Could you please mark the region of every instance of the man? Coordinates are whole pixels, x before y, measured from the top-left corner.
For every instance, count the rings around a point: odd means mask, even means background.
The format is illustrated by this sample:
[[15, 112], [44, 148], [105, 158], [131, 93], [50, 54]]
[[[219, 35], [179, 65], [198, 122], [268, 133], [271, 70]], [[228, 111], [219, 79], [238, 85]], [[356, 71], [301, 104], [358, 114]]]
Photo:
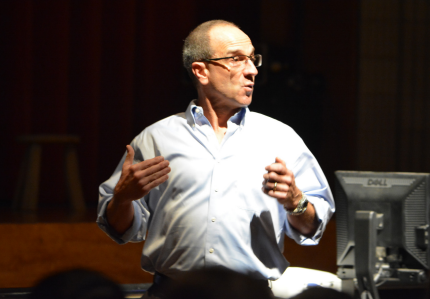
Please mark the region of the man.
[[334, 204], [328, 184], [317, 162], [298, 135], [288, 126], [268, 117], [249, 111], [247, 107], [251, 103], [257, 69], [261, 62], [261, 55], [255, 55], [250, 38], [235, 25], [226, 21], [216, 20], [200, 24], [185, 40], [183, 52], [184, 64], [194, 81], [199, 97], [190, 103], [186, 112], [166, 118], [148, 127], [134, 139], [111, 178], [100, 186], [100, 202], [97, 222], [102, 229], [118, 243], [146, 240], [141, 259], [142, 269], [155, 274], [155, 282], [166, 278], [175, 279], [187, 271], [204, 268], [223, 268], [247, 274], [262, 281], [277, 280], [289, 265], [282, 254], [285, 234], [304, 245], [317, 244], [334, 210]]

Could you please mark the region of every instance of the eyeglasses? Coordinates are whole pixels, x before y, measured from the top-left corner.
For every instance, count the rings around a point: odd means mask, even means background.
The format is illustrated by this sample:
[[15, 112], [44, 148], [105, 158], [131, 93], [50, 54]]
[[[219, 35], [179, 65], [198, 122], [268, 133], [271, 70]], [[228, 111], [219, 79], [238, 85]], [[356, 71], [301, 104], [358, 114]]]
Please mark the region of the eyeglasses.
[[258, 54], [254, 55], [249, 55], [251, 56], [245, 55], [240, 55], [229, 57], [216, 58], [208, 59], [203, 59], [203, 61], [208, 61], [206, 62], [215, 61], [226, 59], [232, 59], [231, 63], [233, 67], [237, 67], [245, 65], [248, 60], [249, 60], [256, 66], [254, 67], [258, 67], [262, 65], [262, 56], [261, 54]]

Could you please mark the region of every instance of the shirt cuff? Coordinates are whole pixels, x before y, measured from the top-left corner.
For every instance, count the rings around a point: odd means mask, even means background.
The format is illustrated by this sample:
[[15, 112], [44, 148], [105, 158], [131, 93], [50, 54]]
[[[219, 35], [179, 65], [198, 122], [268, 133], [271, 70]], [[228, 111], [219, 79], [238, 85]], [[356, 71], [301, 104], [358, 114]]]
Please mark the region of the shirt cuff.
[[99, 227], [113, 240], [119, 244], [124, 244], [130, 242], [136, 242], [144, 240], [144, 236], [141, 232], [140, 228], [142, 227], [142, 220], [141, 215], [140, 208], [137, 202], [133, 201], [134, 211], [134, 216], [132, 224], [130, 228], [121, 235], [116, 232], [109, 224], [107, 220], [106, 215], [107, 206], [110, 201], [111, 200], [107, 200], [102, 206], [99, 211], [98, 216], [96, 221]]
[[329, 204], [322, 198], [307, 195], [308, 200], [314, 207], [316, 215], [317, 220], [319, 224], [317, 229], [313, 236], [309, 237], [303, 235], [298, 231], [290, 225], [288, 218], [286, 222], [287, 230], [287, 235], [301, 245], [308, 245], [306, 246], [318, 245], [319, 242], [322, 236], [328, 221], [333, 213], [330, 208]]

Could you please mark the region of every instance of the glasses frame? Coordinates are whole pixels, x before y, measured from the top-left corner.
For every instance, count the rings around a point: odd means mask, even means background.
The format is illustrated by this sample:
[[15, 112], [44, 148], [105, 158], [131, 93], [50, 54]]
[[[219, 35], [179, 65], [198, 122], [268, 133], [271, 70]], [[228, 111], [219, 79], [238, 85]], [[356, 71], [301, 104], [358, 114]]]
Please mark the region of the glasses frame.
[[[226, 59], [230, 59], [230, 58], [234, 59], [236, 57], [244, 56], [248, 58], [248, 60], [251, 60], [255, 67], [260, 67], [262, 64], [262, 55], [260, 54], [256, 54], [254, 55], [237, 55], [229, 57], [214, 58], [210, 59], [201, 59], [204, 61], [208, 62], [221, 60]], [[260, 63], [259, 65], [255, 65], [254, 62], [256, 60], [256, 57], [260, 57]], [[254, 58], [254, 61], [253, 60]]]

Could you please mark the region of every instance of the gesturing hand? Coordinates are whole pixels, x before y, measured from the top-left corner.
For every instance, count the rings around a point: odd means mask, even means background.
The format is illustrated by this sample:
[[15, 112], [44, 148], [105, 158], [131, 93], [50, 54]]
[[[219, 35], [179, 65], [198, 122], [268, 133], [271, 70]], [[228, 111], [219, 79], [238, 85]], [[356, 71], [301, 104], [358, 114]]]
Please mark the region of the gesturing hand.
[[274, 163], [266, 167], [267, 172], [263, 176], [264, 178], [262, 191], [266, 194], [277, 199], [280, 204], [284, 205], [285, 208], [289, 210], [294, 210], [297, 206], [302, 196], [301, 191], [297, 187], [295, 183], [295, 178], [293, 172], [286, 167], [286, 163], [284, 161], [277, 157]]
[[168, 174], [171, 170], [169, 166], [169, 161], [165, 160], [162, 156], [160, 156], [137, 163], [138, 164], [133, 164], [134, 154], [135, 154], [133, 148], [129, 145], [127, 145], [127, 155], [123, 164], [121, 176], [114, 190], [114, 196], [115, 200], [124, 203], [139, 199], [148, 194], [150, 190], [165, 182], [168, 178]]

